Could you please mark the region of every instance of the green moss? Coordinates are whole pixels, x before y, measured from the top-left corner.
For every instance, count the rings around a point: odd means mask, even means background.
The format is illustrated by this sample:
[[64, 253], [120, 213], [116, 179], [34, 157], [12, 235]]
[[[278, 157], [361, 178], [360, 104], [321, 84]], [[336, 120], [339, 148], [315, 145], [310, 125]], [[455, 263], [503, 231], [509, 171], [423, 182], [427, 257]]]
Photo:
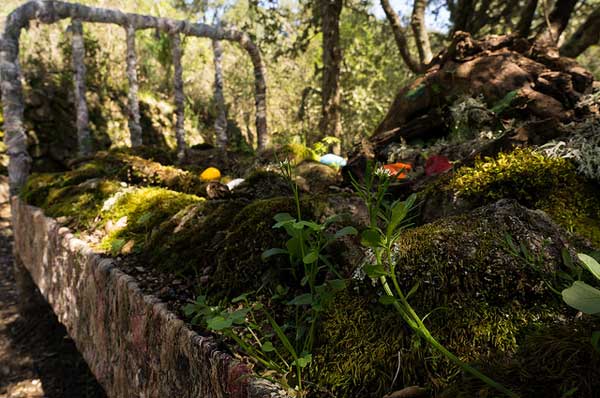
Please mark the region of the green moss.
[[297, 165], [307, 160], [318, 160], [318, 157], [312, 149], [302, 144], [296, 143], [290, 143], [282, 147], [278, 155], [281, 160], [286, 159], [290, 161], [293, 165]]
[[[421, 285], [410, 301], [419, 315], [424, 316], [429, 313], [426, 324], [433, 334], [448, 348], [464, 360], [471, 362], [494, 355], [499, 352], [508, 355], [517, 351], [524, 336], [539, 328], [563, 321], [568, 309], [543, 285], [543, 276], [507, 253], [503, 245], [504, 233], [512, 233], [516, 240], [531, 236], [532, 231], [523, 231], [523, 225], [505, 225], [502, 221], [480, 215], [447, 218], [406, 232], [397, 243], [395, 259], [398, 265], [397, 276], [406, 293], [418, 280]], [[398, 353], [401, 361], [400, 371], [395, 388], [417, 384], [427, 386], [438, 392], [458, 377], [457, 369], [413, 334], [392, 307], [383, 307], [374, 300], [376, 293], [371, 286], [358, 285], [364, 292], [349, 291], [339, 297], [324, 318], [319, 334], [320, 339], [314, 358], [313, 376], [317, 382], [329, 388], [336, 397], [379, 397], [392, 390], [391, 382], [398, 366]], [[544, 229], [533, 232], [536, 239], [546, 235]], [[557, 264], [549, 261], [545, 272], [550, 273]], [[537, 247], [535, 251], [541, 253], [545, 248]]]
[[[590, 343], [590, 336], [600, 325], [596, 322], [582, 321], [573, 326], [550, 326], [535, 332], [525, 338], [516, 353], [490, 358], [489, 362], [480, 365], [486, 373], [518, 393], [523, 397], [538, 398], [560, 396], [576, 388], [573, 397], [595, 397], [600, 389], [600, 354], [593, 349]], [[468, 375], [443, 393], [443, 397], [469, 398], [475, 396], [493, 396], [494, 392], [480, 381]]]
[[53, 217], [67, 217], [66, 224], [75, 229], [85, 229], [91, 227], [96, 219], [105, 200], [118, 191], [121, 187], [117, 181], [107, 180], [91, 179], [77, 185], [50, 188], [46, 197], [41, 205], [45, 211], [46, 215]]
[[272, 171], [258, 170], [249, 175], [242, 184], [234, 190], [234, 196], [243, 197], [251, 200], [260, 199], [266, 199], [281, 196], [291, 195], [292, 193], [289, 183], [281, 174]]
[[157, 146], [149, 146], [144, 145], [133, 148], [131, 147], [123, 147], [115, 148], [110, 150], [111, 153], [118, 153], [136, 156], [148, 160], [152, 161], [157, 162], [163, 165], [174, 165], [176, 161], [176, 155], [174, 151]]
[[488, 204], [501, 198], [514, 198], [527, 207], [544, 210], [558, 223], [572, 232], [590, 240], [596, 247], [600, 247], [600, 201], [598, 197], [600, 190], [597, 185], [577, 174], [575, 167], [569, 160], [560, 158], [549, 158], [530, 149], [517, 149], [510, 153], [500, 153], [497, 158], [487, 158], [477, 161], [473, 167], [462, 167], [450, 180], [445, 189], [478, 205]]
[[[211, 293], [221, 296], [226, 295], [233, 297], [244, 292], [256, 289], [269, 280], [274, 280], [278, 279], [277, 275], [286, 263], [281, 256], [274, 256], [265, 264], [261, 259], [261, 255], [264, 250], [275, 247], [283, 247], [288, 238], [284, 231], [272, 228], [274, 222], [273, 218], [277, 213], [286, 212], [295, 214], [295, 205], [292, 198], [281, 197], [261, 200], [257, 200], [241, 209], [232, 221], [231, 227], [216, 247], [215, 258], [215, 271], [209, 282], [209, 289]], [[311, 213], [305, 203], [303, 213], [307, 218]]]
[[152, 234], [148, 247], [150, 251], [145, 255], [152, 263], [159, 264], [163, 268], [180, 274], [197, 275], [209, 274], [214, 267], [215, 250], [223, 239], [233, 220], [245, 204], [236, 200], [227, 201], [205, 201], [186, 207], [169, 219], [161, 224], [156, 233]]
[[118, 174], [119, 179], [128, 183], [134, 184], [158, 186], [185, 193], [192, 194], [199, 196], [205, 196], [205, 185], [196, 174], [176, 168], [172, 166], [165, 166], [157, 162], [147, 160], [138, 156], [130, 155], [126, 153], [112, 152], [99, 152], [96, 156], [96, 160], [102, 162], [106, 171]]
[[126, 221], [126, 225], [111, 232], [102, 240], [100, 247], [105, 250], [112, 250], [126, 242], [132, 240], [138, 249], [143, 249], [154, 229], [186, 207], [205, 200], [199, 197], [156, 187], [146, 187], [127, 192], [117, 200], [113, 207], [101, 214], [103, 223], [111, 222], [115, 223], [121, 220]]

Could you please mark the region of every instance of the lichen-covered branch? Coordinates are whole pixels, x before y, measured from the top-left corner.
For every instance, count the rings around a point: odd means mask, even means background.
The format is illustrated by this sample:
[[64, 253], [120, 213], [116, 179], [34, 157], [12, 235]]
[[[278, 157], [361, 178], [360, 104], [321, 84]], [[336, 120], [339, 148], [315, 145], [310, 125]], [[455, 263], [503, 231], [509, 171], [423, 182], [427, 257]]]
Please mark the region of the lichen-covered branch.
[[129, 116], [128, 123], [130, 134], [130, 139], [132, 147], [137, 147], [143, 144], [142, 133], [142, 129], [140, 123], [140, 113], [138, 95], [138, 89], [139, 89], [137, 73], [137, 64], [135, 28], [130, 24], [125, 27], [126, 32], [127, 50], [126, 60], [127, 64], [127, 73], [129, 85], [128, 101], [129, 109]]
[[179, 33], [174, 33], [171, 37], [173, 63], [174, 69], [174, 99], [176, 110], [176, 121], [175, 128], [177, 147], [177, 158], [181, 161], [185, 159], [186, 151], [185, 131], [184, 127], [185, 117], [185, 101], [183, 85], [182, 53], [181, 44], [181, 39]]
[[[322, 136], [333, 136], [341, 139], [341, 99], [340, 72], [342, 57], [341, 49], [339, 43], [340, 32], [339, 31], [339, 20], [343, 4], [342, 0], [322, 0], [319, 2], [321, 9], [321, 18], [323, 41], [323, 50], [322, 59], [323, 63], [322, 92], [322, 111], [319, 129]], [[341, 149], [339, 144], [336, 144], [333, 149], [334, 153], [339, 154]]]
[[80, 4], [49, 0], [35, 0], [26, 3], [14, 10], [6, 19], [5, 28], [0, 41], [0, 84], [2, 88], [5, 125], [5, 140], [10, 158], [9, 171], [12, 193], [16, 192], [25, 181], [29, 172], [31, 160], [27, 152], [27, 141], [23, 126], [23, 105], [20, 68], [18, 62], [20, 31], [27, 26], [30, 20], [36, 19], [44, 23], [53, 23], [61, 19], [77, 19], [83, 22], [106, 23], [116, 24], [124, 27], [131, 26], [135, 29], [155, 29], [172, 34], [177, 33], [199, 37], [236, 42], [247, 52], [253, 64], [255, 83], [256, 126], [259, 150], [264, 150], [268, 144], [267, 111], [266, 69], [259, 49], [246, 33], [232, 29], [225, 29], [204, 24], [136, 14], [125, 13], [118, 10], [105, 9], [85, 6]]
[[560, 55], [575, 58], [586, 50], [589, 46], [600, 44], [600, 6], [598, 6], [588, 17], [585, 21], [569, 39], [560, 48]]
[[542, 28], [536, 36], [536, 43], [541, 46], [556, 46], [559, 40], [560, 36], [567, 26], [576, 4], [578, 0], [557, 0], [552, 10], [546, 19], [547, 19], [546, 23], [542, 25]]
[[216, 106], [216, 116], [214, 126], [216, 137], [216, 143], [218, 148], [225, 149], [228, 143], [227, 128], [227, 120], [224, 95], [223, 90], [223, 82], [222, 59], [223, 54], [222, 43], [217, 40], [213, 40], [212, 45], [214, 58], [215, 76], [214, 98]]
[[427, 0], [415, 0], [411, 20], [411, 26], [414, 34], [421, 63], [421, 65], [426, 65], [430, 63], [433, 57], [428, 34], [425, 24], [425, 11], [427, 4]]
[[401, 22], [399, 17], [388, 0], [379, 0], [389, 22], [398, 48], [401, 56], [406, 65], [412, 72], [419, 73], [423, 70], [422, 65], [413, 58], [408, 47], [406, 36], [406, 31]]
[[86, 96], [86, 77], [85, 54], [85, 48], [83, 36], [83, 26], [80, 20], [74, 19], [70, 27], [72, 38], [72, 63], [74, 74], [74, 84], [76, 115], [76, 121], [78, 144], [78, 152], [79, 156], [88, 156], [92, 153], [91, 137], [89, 129], [89, 117]]

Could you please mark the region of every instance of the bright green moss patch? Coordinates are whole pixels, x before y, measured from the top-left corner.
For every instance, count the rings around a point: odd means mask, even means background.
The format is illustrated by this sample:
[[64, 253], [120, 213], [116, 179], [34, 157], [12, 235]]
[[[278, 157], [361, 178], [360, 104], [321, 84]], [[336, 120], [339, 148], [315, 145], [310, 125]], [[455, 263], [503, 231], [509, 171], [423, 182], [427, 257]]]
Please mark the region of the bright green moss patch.
[[473, 167], [464, 167], [458, 170], [445, 189], [474, 202], [478, 205], [490, 203], [501, 198], [512, 198], [531, 208], [544, 210], [557, 222], [569, 230], [591, 241], [596, 247], [600, 247], [600, 190], [597, 185], [577, 174], [575, 167], [569, 160], [560, 158], [549, 158], [530, 149], [519, 149], [509, 153], [500, 153], [496, 159], [488, 158], [477, 161]]
[[296, 143], [290, 143], [281, 148], [278, 154], [279, 160], [288, 159], [293, 165], [297, 165], [307, 160], [318, 160], [318, 157], [312, 149], [302, 144]]
[[135, 246], [139, 249], [143, 249], [150, 236], [160, 224], [172, 217], [177, 213], [188, 206], [205, 200], [196, 196], [168, 190], [163, 188], [151, 187], [139, 188], [125, 193], [109, 210], [102, 212], [101, 217], [104, 223], [112, 222], [117, 225], [101, 242], [100, 247], [117, 253], [128, 241], [133, 241]]
[[98, 215], [104, 201], [117, 191], [121, 187], [118, 181], [95, 178], [98, 173], [95, 164], [91, 163], [76, 172], [66, 173], [32, 174], [22, 192], [22, 197], [30, 204], [43, 208], [48, 216], [55, 217], [67, 217], [67, 225], [76, 229], [85, 229], [90, 227]]

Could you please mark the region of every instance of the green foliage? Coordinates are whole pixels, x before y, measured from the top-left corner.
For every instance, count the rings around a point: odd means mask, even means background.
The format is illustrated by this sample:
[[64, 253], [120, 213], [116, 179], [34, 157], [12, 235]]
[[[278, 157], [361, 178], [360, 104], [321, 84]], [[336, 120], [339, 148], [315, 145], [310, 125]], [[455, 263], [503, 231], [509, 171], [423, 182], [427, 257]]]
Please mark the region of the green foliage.
[[[581, 273], [578, 273], [578, 280], [573, 281], [570, 287], [562, 290], [561, 294], [563, 299], [566, 304], [586, 314], [595, 315], [600, 314], [600, 290], [581, 280]], [[594, 278], [596, 286], [600, 280], [600, 263], [593, 257], [579, 252], [578, 259]], [[596, 331], [592, 333], [591, 342], [594, 349], [600, 354], [600, 331]]]
[[[336, 240], [358, 233], [353, 227], [340, 228], [336, 233], [329, 232], [333, 223], [339, 221], [339, 217], [331, 217], [322, 223], [303, 220], [302, 215], [303, 204], [300, 199], [298, 186], [293, 182], [292, 167], [289, 162], [283, 162], [281, 167], [294, 195], [294, 202], [297, 218], [292, 217], [289, 212], [277, 213], [274, 217], [275, 223], [270, 229], [284, 229], [289, 237], [284, 248], [272, 248], [264, 251], [260, 257], [266, 261], [275, 256], [284, 255], [288, 258], [287, 269], [293, 281], [290, 285], [277, 285], [270, 300], [269, 309], [258, 301], [251, 303], [248, 298], [251, 294], [245, 293], [233, 300], [225, 306], [209, 306], [204, 296], [199, 297], [196, 303], [188, 305], [185, 310], [187, 315], [192, 317], [193, 322], [204, 325], [207, 329], [219, 332], [236, 341], [242, 350], [268, 369], [283, 375], [285, 380], [298, 390], [301, 395], [305, 394], [303, 385], [305, 369], [311, 366], [315, 336], [321, 314], [331, 305], [337, 293], [346, 287], [346, 281], [340, 278], [338, 271], [325, 252]], [[284, 314], [295, 314], [290, 318], [284, 318], [284, 324], [280, 325], [273, 314], [273, 301], [281, 302]], [[268, 284], [264, 284], [257, 290], [272, 289]], [[231, 285], [231, 276], [222, 280]], [[260, 210], [265, 208], [264, 204], [258, 201]], [[229, 264], [233, 261], [230, 257], [224, 257]], [[240, 272], [239, 262], [234, 272]], [[328, 273], [339, 277], [334, 280]], [[250, 225], [256, 226], [253, 219]], [[251, 285], [246, 281], [245, 288]], [[231, 310], [234, 305], [239, 308]], [[238, 303], [243, 303], [242, 309]]]
[[417, 196], [413, 195], [405, 201], [397, 200], [391, 203], [386, 203], [385, 198], [390, 183], [393, 177], [383, 172], [375, 173], [368, 164], [363, 185], [353, 179], [353, 185], [357, 193], [365, 203], [369, 213], [370, 225], [361, 235], [361, 244], [373, 251], [375, 261], [362, 267], [364, 271], [370, 278], [379, 280], [384, 291], [379, 301], [383, 304], [392, 305], [411, 329], [420, 337], [455, 365], [459, 367], [464, 371], [478, 378], [488, 385], [507, 396], [512, 397], [519, 397], [515, 393], [490, 378], [465, 362], [451, 352], [432, 335], [429, 329], [424, 323], [424, 318], [418, 315], [408, 301], [418, 288], [420, 280], [407, 293], [401, 288], [396, 273], [397, 264], [393, 258], [394, 246], [407, 226], [406, 220]]
[[497, 200], [501, 198], [510, 197], [516, 198], [525, 205], [534, 205], [542, 197], [547, 196], [554, 187], [568, 184], [573, 175], [573, 167], [566, 159], [551, 159], [530, 149], [517, 148], [511, 153], [501, 153], [495, 158], [488, 158], [476, 161], [474, 167], [464, 167], [459, 169], [449, 185], [449, 189], [466, 196], [480, 196], [488, 200]]

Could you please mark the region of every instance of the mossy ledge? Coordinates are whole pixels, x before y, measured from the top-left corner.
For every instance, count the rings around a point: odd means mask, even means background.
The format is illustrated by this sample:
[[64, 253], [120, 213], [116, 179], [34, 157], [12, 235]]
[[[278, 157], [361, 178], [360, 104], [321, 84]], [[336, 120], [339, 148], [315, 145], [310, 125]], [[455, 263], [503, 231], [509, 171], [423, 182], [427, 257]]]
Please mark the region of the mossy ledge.
[[[405, 293], [420, 281], [419, 288], [411, 298], [412, 305], [420, 316], [429, 315], [426, 322], [433, 335], [462, 359], [484, 368], [498, 365], [489, 358], [516, 358], [520, 361], [533, 361], [532, 353], [524, 347], [530, 335], [558, 325], [567, 325], [574, 330], [579, 330], [576, 312], [568, 308], [543, 282], [561, 268], [560, 251], [562, 247], [570, 247], [563, 234], [544, 213], [528, 210], [512, 201], [501, 201], [464, 216], [449, 217], [408, 231], [398, 240], [396, 247], [397, 275]], [[338, 299], [324, 318], [319, 334], [321, 342], [316, 350], [313, 376], [318, 383], [330, 387], [333, 395], [340, 398], [361, 396], [380, 397], [388, 391], [415, 384], [429, 387], [433, 396], [440, 394], [448, 385], [461, 382], [456, 368], [412, 333], [393, 309], [377, 303], [377, 291], [368, 281], [358, 282]], [[557, 377], [556, 369], [568, 373], [574, 389], [578, 382], [596, 384], [593, 388], [600, 388], [600, 379], [579, 378], [559, 366], [563, 356], [549, 358], [543, 370], [537, 369], [536, 385], [543, 386]], [[508, 252], [504, 243], [508, 234], [516, 241], [526, 243], [531, 252], [544, 258], [544, 265], [539, 271]], [[532, 387], [517, 380], [499, 378], [508, 386], [527, 397], [544, 395], [531, 395]], [[580, 349], [589, 351], [598, 360], [590, 345], [580, 344]], [[392, 381], [398, 368], [400, 372], [393, 387]]]
[[529, 148], [518, 148], [511, 152], [500, 153], [494, 158], [478, 159], [473, 166], [466, 166], [459, 169], [453, 174], [444, 176], [420, 193], [424, 206], [424, 220], [429, 221], [443, 216], [460, 214], [480, 206], [492, 203], [503, 198], [514, 199], [528, 208], [544, 210], [552, 219], [570, 231], [590, 241], [595, 247], [600, 248], [600, 186], [595, 182], [577, 174], [575, 165], [568, 159], [547, 157]]
[[[522, 347], [528, 336], [555, 326], [578, 328], [575, 316], [544, 284], [544, 279], [560, 269], [560, 248], [570, 245], [563, 232], [542, 212], [528, 210], [513, 201], [501, 201], [465, 215], [441, 219], [406, 232], [397, 243], [398, 276], [403, 288], [408, 291], [418, 280], [422, 284], [410, 301], [420, 315], [430, 314], [427, 323], [433, 334], [464, 360], [479, 364], [483, 368], [496, 365], [496, 358], [514, 358], [529, 352]], [[100, 229], [107, 233], [99, 246], [114, 254], [133, 254], [151, 268], [161, 268], [195, 279], [200, 290], [215, 300], [234, 297], [241, 293], [282, 283], [294, 288], [294, 281], [285, 269], [285, 257], [274, 257], [265, 263], [259, 258], [263, 250], [285, 245], [286, 233], [272, 228], [274, 215], [280, 212], [295, 213], [295, 205], [291, 197], [271, 197], [248, 202], [248, 198], [234, 197], [227, 200], [210, 200], [160, 187], [133, 187], [121, 181], [102, 179], [103, 171], [92, 161], [65, 175], [36, 175], [31, 178], [23, 195], [39, 202], [46, 211], [61, 203], [54, 216], [73, 217], [79, 203], [90, 203], [95, 210], [75, 223], [80, 229]], [[340, 295], [321, 320], [318, 345], [313, 353], [312, 380], [339, 398], [362, 396], [377, 398], [403, 386], [417, 384], [428, 386], [435, 395], [460, 381], [455, 368], [413, 335], [392, 309], [377, 303], [377, 290], [367, 281], [353, 281], [351, 287]], [[305, 196], [301, 204], [304, 218], [318, 220], [338, 211], [346, 196]], [[507, 234], [547, 260], [541, 270], [536, 270], [508, 253], [504, 244]], [[348, 278], [359, 263], [359, 255], [339, 262]], [[509, 380], [505, 383], [517, 391], [528, 391], [524, 385]], [[97, 198], [85, 196], [102, 184], [106, 185]], [[555, 378], [555, 374], [539, 372], [540, 383]], [[398, 364], [398, 352], [402, 367], [396, 382], [392, 385]], [[490, 371], [502, 380], [502, 369]]]

